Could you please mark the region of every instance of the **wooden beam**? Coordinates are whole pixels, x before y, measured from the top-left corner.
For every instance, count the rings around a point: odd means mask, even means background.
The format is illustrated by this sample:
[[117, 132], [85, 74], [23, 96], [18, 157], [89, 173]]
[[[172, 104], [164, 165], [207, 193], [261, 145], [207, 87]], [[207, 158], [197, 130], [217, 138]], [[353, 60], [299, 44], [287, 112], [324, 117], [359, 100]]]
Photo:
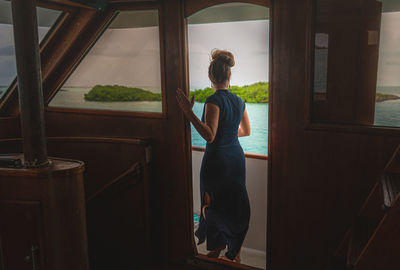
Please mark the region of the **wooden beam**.
[[44, 112], [41, 73], [40, 60], [40, 55], [38, 39], [38, 30], [36, 8], [36, 4], [35, 0], [12, 0], [12, 7], [16, 58], [20, 111], [21, 109], [21, 124], [25, 161], [26, 167], [40, 167], [49, 165], [45, 136]]

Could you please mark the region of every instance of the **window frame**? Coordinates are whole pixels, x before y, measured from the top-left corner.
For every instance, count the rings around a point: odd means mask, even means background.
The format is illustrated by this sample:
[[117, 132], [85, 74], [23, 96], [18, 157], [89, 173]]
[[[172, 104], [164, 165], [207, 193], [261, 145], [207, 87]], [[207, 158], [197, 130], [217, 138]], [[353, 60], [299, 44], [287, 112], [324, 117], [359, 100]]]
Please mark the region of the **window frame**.
[[306, 71], [305, 89], [307, 89], [305, 96], [305, 124], [304, 129], [308, 131], [312, 131], [316, 132], [320, 131], [325, 132], [348, 133], [355, 133], [368, 135], [391, 136], [400, 136], [400, 127], [388, 126], [366, 125], [358, 124], [323, 121], [319, 121], [313, 120], [313, 104], [314, 82], [314, 77], [315, 67], [314, 62], [315, 42], [317, 19], [317, 8], [318, 0], [313, 0], [310, 6], [310, 13], [313, 16], [308, 16], [306, 37], [307, 41], [306, 48], [306, 58], [305, 73]]
[[[143, 118], [167, 118], [166, 90], [165, 69], [165, 59], [164, 24], [161, 4], [157, 3], [142, 4], [128, 3], [116, 3], [112, 4], [110, 3], [105, 15], [104, 25], [95, 37], [90, 40], [84, 50], [77, 58], [75, 62], [64, 77], [51, 92], [45, 102], [45, 111], [56, 112], [75, 113], [79, 114], [100, 115], [125, 116]], [[64, 84], [80, 64], [85, 57], [101, 37], [108, 27], [118, 15], [121, 11], [134, 11], [136, 10], [157, 10], [158, 14], [159, 28], [160, 63], [161, 87], [161, 93], [162, 101], [161, 99], [162, 112], [156, 112], [128, 111], [116, 110], [94, 109], [82, 108], [54, 107], [49, 106], [49, 104]]]

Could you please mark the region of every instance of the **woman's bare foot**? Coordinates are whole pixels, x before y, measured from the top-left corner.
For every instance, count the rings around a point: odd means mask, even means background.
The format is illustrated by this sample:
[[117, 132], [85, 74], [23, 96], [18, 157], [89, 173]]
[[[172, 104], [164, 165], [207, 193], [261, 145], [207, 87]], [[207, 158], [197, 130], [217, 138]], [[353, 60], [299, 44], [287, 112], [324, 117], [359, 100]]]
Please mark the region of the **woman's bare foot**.
[[207, 257], [212, 258], [218, 258], [220, 254], [221, 251], [225, 249], [225, 246], [222, 246], [207, 253]]
[[236, 263], [240, 263], [241, 261], [240, 254], [240, 250], [239, 252], [235, 258], [234, 260]]
[[220, 259], [228, 261], [229, 261], [233, 262], [232, 261], [236, 263], [240, 263], [241, 261], [240, 254], [240, 250], [236, 257], [232, 260], [230, 259], [225, 256], [221, 256]]

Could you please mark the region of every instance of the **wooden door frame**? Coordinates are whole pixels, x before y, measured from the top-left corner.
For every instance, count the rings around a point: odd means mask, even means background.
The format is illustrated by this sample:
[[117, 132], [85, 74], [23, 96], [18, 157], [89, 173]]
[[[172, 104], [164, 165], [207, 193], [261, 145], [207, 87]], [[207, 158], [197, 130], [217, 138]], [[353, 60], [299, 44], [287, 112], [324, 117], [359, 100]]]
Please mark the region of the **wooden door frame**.
[[[273, 7], [274, 0], [209, 0], [205, 1], [191, 0], [184, 0], [184, 38], [183, 53], [185, 60], [184, 66], [185, 68], [185, 80], [186, 88], [189, 92], [189, 66], [187, 34], [187, 17], [203, 9], [216, 5], [236, 2], [252, 4], [268, 7], [269, 9], [270, 24], [269, 31], [269, 104], [268, 129], [271, 129], [272, 112], [273, 103], [272, 105], [273, 85], [272, 80], [273, 76], [273, 16], [274, 16]], [[270, 166], [271, 161], [270, 154], [270, 147], [272, 140], [270, 131], [268, 133], [268, 173], [266, 181], [268, 198], [267, 199], [267, 237], [266, 241], [267, 243], [266, 252], [267, 254], [266, 267], [268, 267], [269, 255], [268, 231], [269, 225], [269, 208], [271, 195], [269, 196], [271, 188], [270, 187], [270, 177], [271, 173]], [[207, 263], [209, 264], [222, 263], [216, 260], [211, 260], [203, 255], [199, 255], [197, 252], [194, 236], [192, 232], [193, 244], [192, 242], [193, 250], [196, 255], [194, 259], [199, 263], [201, 260], [201, 264], [207, 267]], [[233, 264], [234, 263], [223, 263], [225, 265], [230, 266], [230, 269], [239, 269], [254, 270], [259, 269], [250, 266]], [[191, 147], [187, 147], [187, 151], [189, 152], [189, 167], [190, 165], [188, 179], [192, 179], [192, 157], [191, 153], [192, 151]], [[186, 137], [188, 142], [188, 146], [191, 146], [191, 132], [190, 125], [186, 120]], [[193, 216], [193, 194], [191, 191], [189, 204], [191, 207]], [[191, 189], [194, 183], [190, 180]]]

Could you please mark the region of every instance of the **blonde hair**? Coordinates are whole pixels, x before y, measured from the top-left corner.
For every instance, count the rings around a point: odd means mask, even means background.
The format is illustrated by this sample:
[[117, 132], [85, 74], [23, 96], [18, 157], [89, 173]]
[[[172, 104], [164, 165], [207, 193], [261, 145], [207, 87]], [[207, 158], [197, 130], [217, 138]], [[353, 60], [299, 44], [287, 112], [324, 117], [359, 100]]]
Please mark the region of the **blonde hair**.
[[213, 49], [211, 53], [211, 60], [208, 71], [208, 75], [210, 80], [213, 84], [218, 84], [223, 83], [230, 79], [231, 73], [231, 69], [235, 64], [234, 57], [232, 53], [228, 51], [224, 50]]

